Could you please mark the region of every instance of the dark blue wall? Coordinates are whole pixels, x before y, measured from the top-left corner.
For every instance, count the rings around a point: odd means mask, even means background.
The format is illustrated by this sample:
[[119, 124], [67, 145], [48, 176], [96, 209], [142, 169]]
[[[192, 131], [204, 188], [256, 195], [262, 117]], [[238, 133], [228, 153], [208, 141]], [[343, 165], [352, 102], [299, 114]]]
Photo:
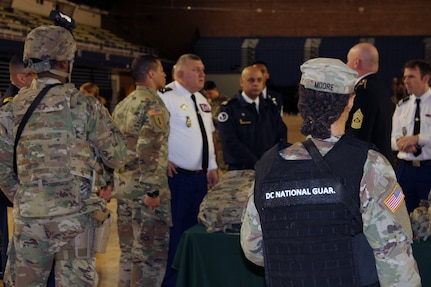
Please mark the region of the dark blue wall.
[[[269, 37], [260, 39], [255, 51], [255, 60], [265, 60], [268, 64], [272, 82], [276, 87], [296, 87], [300, 79], [300, 72], [299, 67], [304, 61], [304, 45], [307, 37]], [[391, 81], [393, 76], [401, 75], [403, 66], [408, 60], [415, 59], [424, 59], [425, 55], [425, 46], [423, 41], [426, 36], [404, 37], [373, 37], [380, 56], [380, 67], [379, 74], [387, 89], [388, 95], [392, 95], [391, 86]], [[228, 73], [233, 71], [232, 67], [240, 68], [241, 64], [241, 46], [244, 38], [202, 38], [198, 40], [194, 46], [194, 53], [202, 57], [207, 73]], [[360, 41], [360, 37], [322, 37], [319, 49], [319, 56], [337, 58], [345, 62], [346, 60], [348, 51], [352, 46]]]

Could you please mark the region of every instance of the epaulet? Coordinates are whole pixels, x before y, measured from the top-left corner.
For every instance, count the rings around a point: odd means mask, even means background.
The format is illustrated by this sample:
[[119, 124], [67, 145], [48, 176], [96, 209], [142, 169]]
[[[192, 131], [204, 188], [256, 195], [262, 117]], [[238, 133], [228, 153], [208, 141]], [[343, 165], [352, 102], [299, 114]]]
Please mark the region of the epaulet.
[[238, 100], [238, 99], [235, 95], [234, 97], [228, 99], [220, 103], [222, 104], [219, 104], [225, 106], [227, 105], [234, 104], [239, 101]]
[[410, 97], [410, 95], [409, 95], [405, 97], [398, 102], [397, 105], [400, 106], [404, 103], [408, 101]]
[[3, 100], [0, 104], [0, 107], [12, 101], [13, 100], [13, 96], [9, 96], [11, 97], [8, 97], [4, 99]]
[[164, 87], [166, 88], [162, 88], [158, 90], [159, 92], [163, 94], [164, 93], [169, 92], [167, 91], [172, 91], [172, 88], [168, 87]]

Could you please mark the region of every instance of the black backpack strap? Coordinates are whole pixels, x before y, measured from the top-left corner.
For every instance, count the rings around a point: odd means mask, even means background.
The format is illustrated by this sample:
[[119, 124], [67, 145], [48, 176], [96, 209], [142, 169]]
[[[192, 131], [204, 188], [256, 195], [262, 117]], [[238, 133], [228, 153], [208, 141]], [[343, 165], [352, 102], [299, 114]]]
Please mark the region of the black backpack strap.
[[17, 174], [17, 169], [16, 152], [17, 146], [23, 130], [30, 117], [33, 113], [35, 109], [39, 104], [43, 98], [51, 88], [58, 85], [63, 85], [60, 83], [55, 83], [57, 84], [53, 84], [45, 86], [40, 92], [34, 100], [24, 115], [20, 124], [18, 127], [17, 133], [15, 139], [14, 146], [13, 167], [15, 174]]
[[331, 170], [330, 166], [327, 163], [311, 139], [301, 142], [306, 149], [310, 155], [317, 166], [325, 177], [334, 179], [340, 183], [344, 190], [341, 197], [344, 205], [350, 212], [354, 217], [359, 225], [360, 229], [358, 230], [362, 230], [362, 217], [359, 208], [356, 204], [356, 202], [337, 177], [335, 177]]

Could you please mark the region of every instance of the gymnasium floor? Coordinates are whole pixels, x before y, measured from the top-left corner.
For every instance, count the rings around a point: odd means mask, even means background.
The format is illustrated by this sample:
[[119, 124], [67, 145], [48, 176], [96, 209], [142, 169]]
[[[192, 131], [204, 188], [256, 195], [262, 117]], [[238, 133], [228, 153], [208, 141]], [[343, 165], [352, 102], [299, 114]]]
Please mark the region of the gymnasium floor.
[[[107, 252], [103, 254], [97, 254], [96, 259], [96, 268], [99, 275], [99, 282], [98, 287], [111, 287], [116, 285], [118, 274], [118, 262], [120, 253], [118, 235], [116, 225], [117, 216], [116, 215], [116, 200], [114, 199], [108, 204], [108, 208], [114, 212], [114, 219], [108, 243]], [[303, 140], [305, 137], [299, 133], [300, 127], [302, 120], [299, 115], [285, 115], [283, 119], [288, 128], [288, 141], [292, 143], [294, 142]], [[11, 209], [9, 209], [9, 219], [10, 223], [9, 226], [12, 226], [11, 220]], [[0, 281], [0, 287], [4, 286]]]

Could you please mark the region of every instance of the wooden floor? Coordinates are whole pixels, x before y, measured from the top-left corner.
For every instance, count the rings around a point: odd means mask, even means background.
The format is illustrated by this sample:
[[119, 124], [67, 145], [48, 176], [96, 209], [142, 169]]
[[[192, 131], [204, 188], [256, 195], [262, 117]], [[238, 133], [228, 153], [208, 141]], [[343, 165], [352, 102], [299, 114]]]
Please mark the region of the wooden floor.
[[[117, 286], [118, 270], [119, 257], [120, 253], [119, 245], [119, 241], [116, 223], [117, 219], [116, 210], [117, 203], [115, 199], [114, 199], [108, 204], [108, 208], [113, 212], [114, 218], [108, 243], [107, 252], [103, 254], [96, 254], [96, 269], [99, 276], [99, 280], [98, 287], [110, 287]], [[10, 228], [9, 234], [12, 234], [11, 226], [13, 226], [12, 219], [12, 209], [8, 207], [9, 230]], [[0, 287], [4, 287], [2, 281], [0, 281]]]
[[[113, 225], [112, 226], [106, 254], [97, 254], [96, 259], [96, 268], [99, 275], [99, 282], [98, 287], [111, 287], [117, 285], [119, 256], [120, 252], [118, 235], [116, 225], [117, 216], [116, 215], [116, 200], [114, 199], [108, 204], [108, 208], [113, 211], [114, 217]], [[288, 141], [292, 143], [298, 141], [302, 141], [305, 137], [300, 132], [300, 127], [302, 120], [300, 116], [296, 115], [286, 115], [282, 118], [288, 128]], [[11, 210], [9, 210], [9, 219], [12, 219]], [[3, 287], [2, 283], [0, 281], [0, 287]], [[9, 227], [13, 226], [10, 222]]]

